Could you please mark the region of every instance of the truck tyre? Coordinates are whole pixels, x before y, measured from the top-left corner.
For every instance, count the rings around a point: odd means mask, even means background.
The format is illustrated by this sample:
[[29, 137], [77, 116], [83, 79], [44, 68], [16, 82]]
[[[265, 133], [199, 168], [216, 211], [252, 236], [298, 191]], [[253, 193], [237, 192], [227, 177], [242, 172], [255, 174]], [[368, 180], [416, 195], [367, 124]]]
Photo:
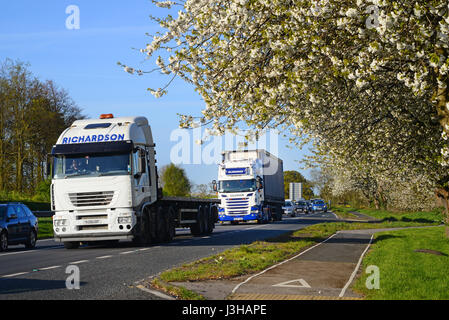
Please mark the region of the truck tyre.
[[64, 247], [69, 250], [75, 249], [79, 248], [80, 244], [80, 242], [64, 242]]
[[210, 218], [209, 207], [203, 207], [203, 214], [202, 218], [203, 222], [203, 229], [202, 234], [208, 234], [209, 230], [210, 222]]
[[141, 215], [140, 223], [138, 228], [139, 234], [134, 237], [133, 242], [138, 245], [148, 245], [152, 242], [150, 226], [151, 214], [150, 210], [146, 207], [145, 207]]
[[196, 219], [196, 223], [190, 226], [190, 228], [192, 235], [196, 236], [200, 236], [204, 231], [203, 220], [204, 222], [203, 215], [203, 208], [199, 206]]
[[211, 207], [209, 211], [208, 209], [208, 223], [207, 227], [206, 234], [209, 234], [208, 235], [212, 233], [215, 226], [215, 214], [214, 210], [216, 210], [215, 207]]
[[280, 221], [282, 221], [283, 217], [282, 211], [282, 207], [281, 206], [277, 206], [279, 207], [276, 207], [277, 220]]
[[159, 207], [157, 208], [156, 217], [156, 241], [157, 243], [161, 243], [165, 241], [167, 239], [168, 235], [168, 223], [167, 218], [168, 214], [164, 214], [165, 212], [163, 211], [165, 211], [163, 207]]
[[176, 211], [175, 207], [171, 206], [168, 209], [168, 218], [167, 225], [168, 229], [167, 232], [167, 236], [166, 241], [169, 242], [173, 241], [174, 237], [175, 237], [176, 231], [175, 221]]

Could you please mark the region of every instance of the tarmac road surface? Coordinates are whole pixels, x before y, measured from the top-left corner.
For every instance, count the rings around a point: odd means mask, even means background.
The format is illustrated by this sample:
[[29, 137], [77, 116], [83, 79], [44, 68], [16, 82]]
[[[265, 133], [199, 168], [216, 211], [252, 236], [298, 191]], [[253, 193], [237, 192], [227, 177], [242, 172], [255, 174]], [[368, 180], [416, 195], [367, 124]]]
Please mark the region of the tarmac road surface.
[[[35, 249], [27, 250], [20, 246], [12, 246], [5, 252], [0, 253], [0, 299], [22, 300], [27, 299], [39, 300], [82, 299], [87, 300], [96, 299], [144, 299], [149, 300], [162, 299], [157, 296], [141, 290], [135, 286], [142, 280], [175, 266], [190, 262], [217, 253], [235, 246], [276, 236], [289, 231], [303, 228], [312, 224], [335, 220], [335, 214], [328, 212], [295, 217], [284, 217], [283, 221], [266, 224], [217, 225], [212, 235], [204, 237], [192, 237], [188, 229], [177, 229], [177, 236], [172, 243], [143, 247], [136, 247], [130, 242], [120, 242], [115, 247], [95, 246], [83, 246], [75, 250], [65, 250], [63, 245], [52, 240], [39, 240]], [[66, 279], [71, 286], [75, 284], [72, 277], [75, 268], [67, 269], [68, 266], [76, 266], [79, 270], [79, 289], [67, 290]]]

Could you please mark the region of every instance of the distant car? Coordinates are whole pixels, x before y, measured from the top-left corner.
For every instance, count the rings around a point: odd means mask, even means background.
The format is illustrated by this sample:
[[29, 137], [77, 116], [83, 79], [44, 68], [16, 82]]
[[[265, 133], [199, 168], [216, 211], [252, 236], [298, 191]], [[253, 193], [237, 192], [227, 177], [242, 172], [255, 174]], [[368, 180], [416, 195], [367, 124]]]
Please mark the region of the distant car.
[[284, 205], [283, 208], [284, 214], [292, 216], [294, 216], [294, 209], [295, 207], [293, 202], [289, 200], [286, 200]]
[[306, 200], [302, 200], [295, 202], [295, 213], [299, 213], [308, 214], [309, 212], [309, 205]]
[[328, 210], [326, 203], [325, 204], [324, 200], [318, 199], [314, 199], [316, 200], [312, 200], [312, 211], [315, 212], [319, 211], [326, 212], [327, 212], [327, 208]]
[[24, 244], [26, 248], [33, 248], [36, 246], [38, 230], [38, 220], [27, 206], [21, 203], [10, 203], [6, 204], [0, 204], [0, 251], [6, 251], [9, 245]]
[[308, 209], [309, 213], [312, 212], [312, 201], [310, 200], [306, 200], [307, 206], [308, 204]]

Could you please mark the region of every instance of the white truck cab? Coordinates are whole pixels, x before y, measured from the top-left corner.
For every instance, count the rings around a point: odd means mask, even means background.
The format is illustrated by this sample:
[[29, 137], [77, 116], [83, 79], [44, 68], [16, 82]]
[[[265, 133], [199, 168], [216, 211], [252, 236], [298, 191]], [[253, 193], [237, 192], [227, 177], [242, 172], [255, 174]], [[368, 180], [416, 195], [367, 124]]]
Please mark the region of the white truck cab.
[[67, 243], [91, 240], [109, 240], [132, 239], [137, 217], [143, 206], [157, 201], [157, 177], [153, 139], [147, 119], [143, 117], [135, 117], [115, 118], [111, 115], [102, 115], [100, 119], [80, 120], [76, 121], [62, 133], [52, 150], [53, 162], [53, 173], [51, 189], [51, 197], [52, 209], [55, 213], [54, 218], [54, 234], [56, 240]]

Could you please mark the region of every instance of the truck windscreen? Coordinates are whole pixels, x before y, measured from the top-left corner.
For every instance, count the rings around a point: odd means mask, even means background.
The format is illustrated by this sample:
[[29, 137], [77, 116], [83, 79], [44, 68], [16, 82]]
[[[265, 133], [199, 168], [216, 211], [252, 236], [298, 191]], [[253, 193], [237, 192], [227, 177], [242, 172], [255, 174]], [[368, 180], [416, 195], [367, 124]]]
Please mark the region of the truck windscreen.
[[255, 191], [256, 189], [256, 182], [253, 178], [249, 180], [232, 180], [220, 181], [219, 184], [219, 192], [222, 193], [240, 192]]
[[130, 158], [130, 154], [126, 153], [121, 154], [82, 155], [58, 155], [54, 157], [53, 174], [53, 179], [65, 179], [79, 177], [88, 177], [92, 176], [94, 177], [110, 175], [127, 175], [131, 173]]

